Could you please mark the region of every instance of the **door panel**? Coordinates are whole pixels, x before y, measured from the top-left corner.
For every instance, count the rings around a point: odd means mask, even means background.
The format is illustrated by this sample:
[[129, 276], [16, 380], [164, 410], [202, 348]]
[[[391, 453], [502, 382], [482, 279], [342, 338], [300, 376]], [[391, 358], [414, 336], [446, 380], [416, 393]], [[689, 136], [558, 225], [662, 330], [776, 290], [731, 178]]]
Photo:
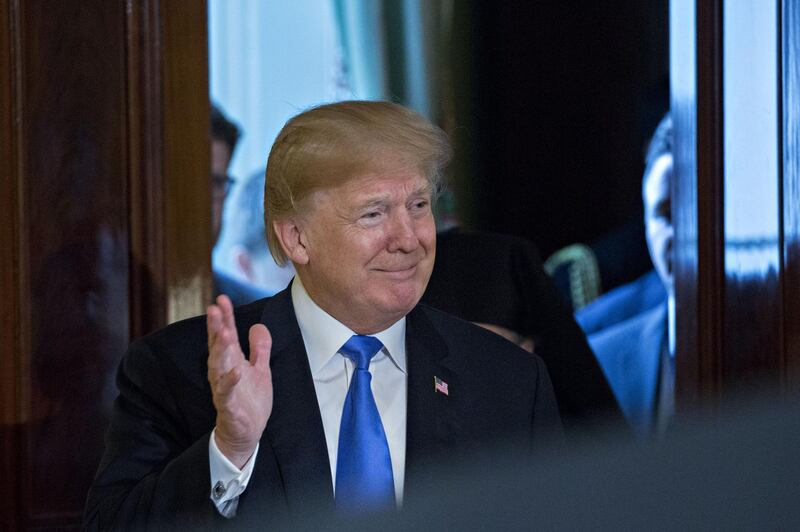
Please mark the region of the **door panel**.
[[103, 434], [115, 392], [114, 371], [130, 339], [181, 317], [202, 313], [210, 295], [210, 223], [206, 25], [205, 2], [113, 1], [50, 2], [43, 0], [0, 0], [0, 154], [4, 162], [0, 184], [0, 292], [5, 300], [0, 307], [0, 374], [2, 465], [2, 529], [78, 529], [86, 494], [103, 450]]

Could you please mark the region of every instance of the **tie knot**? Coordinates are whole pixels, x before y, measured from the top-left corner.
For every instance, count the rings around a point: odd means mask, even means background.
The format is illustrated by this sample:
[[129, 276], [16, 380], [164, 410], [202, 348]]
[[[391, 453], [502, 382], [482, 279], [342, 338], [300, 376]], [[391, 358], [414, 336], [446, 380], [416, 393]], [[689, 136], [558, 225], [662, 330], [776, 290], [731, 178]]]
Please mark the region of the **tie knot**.
[[356, 365], [357, 369], [368, 369], [371, 360], [376, 353], [380, 351], [383, 346], [382, 342], [376, 338], [371, 336], [354, 335], [341, 347], [340, 352], [353, 361]]

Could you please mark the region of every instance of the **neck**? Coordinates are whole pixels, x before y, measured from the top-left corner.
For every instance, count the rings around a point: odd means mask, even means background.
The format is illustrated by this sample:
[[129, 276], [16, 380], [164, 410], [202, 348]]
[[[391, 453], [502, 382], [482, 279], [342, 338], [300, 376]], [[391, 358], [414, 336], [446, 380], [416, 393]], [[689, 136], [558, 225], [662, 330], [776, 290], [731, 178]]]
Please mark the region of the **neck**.
[[377, 317], [375, 312], [368, 312], [360, 313], [352, 309], [342, 308], [342, 306], [330, 301], [323, 296], [324, 292], [316, 289], [313, 284], [303, 280], [300, 272], [298, 269], [296, 278], [312, 302], [329, 315], [352, 331], [359, 335], [374, 335], [387, 329], [404, 317], [405, 313], [391, 316], [383, 316]]

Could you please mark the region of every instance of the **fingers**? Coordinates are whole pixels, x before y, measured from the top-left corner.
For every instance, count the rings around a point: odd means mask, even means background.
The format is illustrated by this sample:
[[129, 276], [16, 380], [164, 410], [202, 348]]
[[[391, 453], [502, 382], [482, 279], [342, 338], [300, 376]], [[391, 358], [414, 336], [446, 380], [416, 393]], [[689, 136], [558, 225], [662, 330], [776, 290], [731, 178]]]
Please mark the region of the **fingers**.
[[215, 339], [216, 335], [220, 330], [222, 326], [222, 317], [221, 310], [215, 305], [210, 305], [207, 309], [207, 320], [208, 340], [209, 350]]
[[217, 306], [222, 310], [222, 315], [223, 325], [228, 328], [235, 330], [235, 323], [232, 303], [230, 299], [227, 295], [222, 294], [216, 298]]
[[229, 328], [235, 330], [235, 321], [233, 315], [233, 308], [228, 296], [222, 295], [217, 297], [216, 304], [210, 305], [207, 309], [207, 320], [209, 336], [209, 347], [214, 340], [213, 336], [219, 333], [224, 328]]
[[243, 355], [239, 344], [237, 332], [233, 315], [233, 309], [230, 299], [226, 296], [222, 295], [217, 298], [217, 304], [209, 306], [207, 316], [208, 344], [209, 354], [208, 361], [209, 379], [212, 383], [238, 365], [243, 361]]
[[209, 349], [215, 340], [217, 335], [226, 328], [235, 330], [235, 322], [233, 318], [232, 306], [229, 298], [223, 294], [217, 297], [216, 304], [210, 305], [207, 309], [207, 321]]
[[271, 352], [272, 339], [268, 329], [262, 324], [256, 324], [251, 327], [249, 331], [250, 355], [250, 362], [262, 371], [268, 371]]

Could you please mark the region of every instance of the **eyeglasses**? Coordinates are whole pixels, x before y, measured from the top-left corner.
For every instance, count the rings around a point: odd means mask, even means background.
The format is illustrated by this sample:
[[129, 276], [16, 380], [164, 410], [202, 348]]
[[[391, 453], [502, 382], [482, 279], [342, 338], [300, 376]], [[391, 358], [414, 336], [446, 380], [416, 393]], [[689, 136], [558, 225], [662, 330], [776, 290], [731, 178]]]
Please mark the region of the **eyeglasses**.
[[221, 174], [212, 174], [211, 179], [212, 193], [216, 195], [227, 195], [235, 181], [234, 179], [227, 175]]

